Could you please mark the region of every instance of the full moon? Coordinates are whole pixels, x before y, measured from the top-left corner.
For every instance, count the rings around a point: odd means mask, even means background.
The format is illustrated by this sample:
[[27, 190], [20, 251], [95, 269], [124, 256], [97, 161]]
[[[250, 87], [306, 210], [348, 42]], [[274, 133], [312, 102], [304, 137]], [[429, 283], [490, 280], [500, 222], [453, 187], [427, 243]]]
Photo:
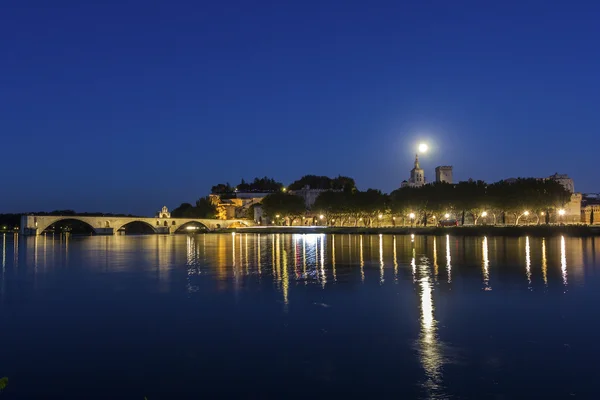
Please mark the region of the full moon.
[[425, 143], [420, 143], [418, 147], [419, 152], [424, 153], [428, 151], [428, 145]]

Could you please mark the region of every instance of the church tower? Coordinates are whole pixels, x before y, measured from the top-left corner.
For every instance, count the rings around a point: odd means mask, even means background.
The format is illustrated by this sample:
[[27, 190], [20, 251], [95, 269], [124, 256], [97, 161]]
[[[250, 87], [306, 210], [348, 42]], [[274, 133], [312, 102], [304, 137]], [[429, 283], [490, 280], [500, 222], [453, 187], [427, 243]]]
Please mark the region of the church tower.
[[420, 168], [419, 162], [418, 155], [418, 153], [415, 158], [414, 167], [411, 171], [409, 182], [410, 185], [416, 187], [423, 186], [425, 183], [424, 169]]

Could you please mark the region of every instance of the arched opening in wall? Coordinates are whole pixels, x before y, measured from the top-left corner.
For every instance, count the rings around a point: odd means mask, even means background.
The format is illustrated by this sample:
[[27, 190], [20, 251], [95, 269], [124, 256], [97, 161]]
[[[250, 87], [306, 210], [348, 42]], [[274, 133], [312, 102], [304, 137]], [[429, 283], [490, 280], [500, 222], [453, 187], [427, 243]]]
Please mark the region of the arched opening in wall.
[[164, 226], [167, 227], [168, 225], [168, 221], [164, 221]]
[[125, 235], [137, 235], [152, 234], [156, 233], [155, 229], [148, 223], [141, 221], [134, 221], [124, 225], [119, 229], [118, 234]]
[[178, 228], [175, 232], [177, 234], [185, 233], [186, 234], [191, 234], [204, 232], [208, 232], [208, 228], [204, 225], [200, 223], [195, 221], [191, 221], [180, 226]]
[[73, 218], [67, 218], [55, 222], [44, 229], [42, 233], [47, 233], [60, 234], [67, 233], [77, 235], [88, 235], [96, 233], [92, 226], [87, 223], [77, 219]]

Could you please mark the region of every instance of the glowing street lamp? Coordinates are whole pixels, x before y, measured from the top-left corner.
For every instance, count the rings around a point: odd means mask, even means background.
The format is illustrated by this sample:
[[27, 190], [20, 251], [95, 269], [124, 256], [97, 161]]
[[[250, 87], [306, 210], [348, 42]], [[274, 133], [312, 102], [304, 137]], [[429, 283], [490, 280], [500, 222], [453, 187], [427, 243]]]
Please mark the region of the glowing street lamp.
[[566, 212], [564, 209], [559, 209], [558, 212], [560, 216], [564, 216]]
[[528, 216], [530, 214], [529, 211], [524, 211], [523, 215], [526, 216]]
[[485, 218], [486, 216], [487, 218], [487, 214], [488, 215], [486, 211], [483, 211], [481, 214], [481, 216]]
[[410, 220], [411, 219], [414, 219], [415, 218], [415, 214], [411, 212], [409, 215]]
[[319, 217], [319, 219], [323, 220], [324, 217], [325, 216], [321, 214]]
[[382, 213], [381, 215], [380, 213], [378, 216], [379, 219], [382, 219], [383, 217]]
[[444, 215], [445, 219], [449, 219], [450, 215], [451, 214], [447, 213]]

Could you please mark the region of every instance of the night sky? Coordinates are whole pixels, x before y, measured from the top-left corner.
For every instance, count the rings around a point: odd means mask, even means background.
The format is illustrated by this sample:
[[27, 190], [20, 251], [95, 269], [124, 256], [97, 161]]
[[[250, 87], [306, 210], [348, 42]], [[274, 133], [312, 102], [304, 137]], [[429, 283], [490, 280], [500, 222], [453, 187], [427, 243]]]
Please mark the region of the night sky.
[[354, 176], [360, 189], [377, 188], [387, 192], [396, 189], [412, 167], [417, 142], [427, 141], [432, 150], [420, 160], [430, 181], [437, 165], [454, 165], [455, 180], [480, 179], [490, 181], [519, 176], [547, 176], [557, 172], [572, 175], [577, 192], [600, 192], [598, 161], [600, 127], [600, 2], [590, 1], [325, 1], [229, 1], [54, 0], [3, 0], [0, 12], [0, 128], [2, 164], [0, 212], [49, 211], [55, 209], [152, 214], [165, 204], [171, 208], [207, 194], [213, 184], [267, 175], [287, 184], [306, 174]]

